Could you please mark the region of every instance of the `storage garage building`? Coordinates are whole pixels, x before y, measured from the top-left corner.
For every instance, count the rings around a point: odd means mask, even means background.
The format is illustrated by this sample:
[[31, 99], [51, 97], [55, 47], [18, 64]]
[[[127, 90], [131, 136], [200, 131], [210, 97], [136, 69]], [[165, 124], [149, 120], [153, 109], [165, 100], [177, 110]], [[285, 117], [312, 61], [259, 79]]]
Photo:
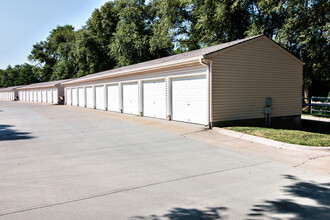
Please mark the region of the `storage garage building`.
[[18, 92], [17, 89], [21, 86], [15, 86], [13, 87], [1, 88], [0, 91], [0, 100], [4, 100], [11, 101], [17, 100], [18, 96]]
[[266, 97], [272, 97], [271, 115], [272, 119], [289, 119], [293, 122], [300, 124], [303, 62], [298, 59], [274, 42], [263, 35], [258, 35], [253, 37], [154, 60], [94, 74], [89, 75], [63, 83], [65, 90], [66, 104], [70, 105], [158, 118], [201, 124], [211, 126], [215, 124], [224, 125], [240, 122], [264, 122], [265, 113]]
[[32, 84], [24, 86], [19, 88], [18, 91], [19, 100], [22, 101], [32, 102], [49, 103], [58, 104], [60, 101], [60, 96], [64, 97], [64, 89], [61, 83], [68, 81], [69, 80], [60, 80], [56, 81], [46, 82]]

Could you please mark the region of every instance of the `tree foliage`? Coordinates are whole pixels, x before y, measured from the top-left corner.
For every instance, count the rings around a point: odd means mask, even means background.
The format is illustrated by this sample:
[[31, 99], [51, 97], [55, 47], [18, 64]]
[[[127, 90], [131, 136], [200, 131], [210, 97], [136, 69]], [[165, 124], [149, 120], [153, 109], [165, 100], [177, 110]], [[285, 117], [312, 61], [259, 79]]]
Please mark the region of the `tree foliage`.
[[34, 44], [28, 58], [34, 66], [28, 64], [18, 65], [0, 71], [0, 87], [23, 84], [39, 81], [45, 81], [78, 77], [89, 74], [132, 64], [230, 41], [262, 33], [272, 39], [306, 63], [304, 70], [304, 86], [309, 89], [311, 95], [327, 95], [330, 89], [329, 62], [329, 26], [329, 12], [330, 4], [328, 0], [208, 0], [114, 0], [106, 3], [99, 9], [95, 9], [83, 28], [76, 31], [72, 25], [59, 26], [52, 30], [46, 40]]
[[12, 86], [25, 85], [38, 82], [37, 73], [36, 75], [35, 67], [29, 64], [26, 63], [21, 65], [16, 65], [13, 67], [9, 66], [4, 70], [0, 70], [0, 87], [8, 87]]

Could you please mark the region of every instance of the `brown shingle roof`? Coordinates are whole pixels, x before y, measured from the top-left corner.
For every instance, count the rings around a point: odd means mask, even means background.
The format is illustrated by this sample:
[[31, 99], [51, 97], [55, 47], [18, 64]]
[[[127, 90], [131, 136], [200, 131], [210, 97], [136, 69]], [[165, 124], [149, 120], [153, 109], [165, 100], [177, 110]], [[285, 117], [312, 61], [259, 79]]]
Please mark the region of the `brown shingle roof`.
[[15, 89], [17, 89], [23, 86], [11, 86], [13, 87], [1, 88], [0, 91], [2, 92], [7, 91], [11, 91]]
[[72, 79], [67, 79], [65, 80], [61, 80], [45, 82], [37, 83], [32, 84], [20, 87], [19, 90], [24, 89], [42, 88], [49, 87], [55, 87], [55, 86], [64, 82], [70, 81]]

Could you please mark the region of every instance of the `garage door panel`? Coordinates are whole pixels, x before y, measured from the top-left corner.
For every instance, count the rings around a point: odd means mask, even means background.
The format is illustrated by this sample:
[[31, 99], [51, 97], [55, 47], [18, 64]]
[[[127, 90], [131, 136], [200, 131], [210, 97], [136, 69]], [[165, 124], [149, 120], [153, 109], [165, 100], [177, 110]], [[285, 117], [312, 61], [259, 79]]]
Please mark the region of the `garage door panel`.
[[52, 103], [52, 90], [47, 90], [47, 103]]
[[78, 88], [78, 92], [79, 100], [78, 105], [79, 103], [79, 107], [85, 107], [84, 88]]
[[72, 96], [72, 104], [73, 106], [77, 106], [77, 89], [76, 88], [72, 88], [71, 90]]
[[53, 89], [52, 92], [53, 97], [52, 95], [53, 98], [53, 102], [54, 104], [58, 104], [58, 90], [57, 89]]
[[71, 105], [72, 103], [71, 96], [72, 98], [71, 89], [66, 89], [66, 103], [67, 105]]
[[32, 101], [37, 102], [38, 101], [38, 97], [37, 93], [38, 93], [35, 89], [34, 94], [34, 100]]
[[96, 86], [95, 89], [96, 95], [95, 93], [96, 97], [96, 101], [95, 99], [96, 103], [95, 103], [96, 105], [96, 109], [104, 110], [105, 108], [105, 107], [104, 86]]
[[206, 76], [200, 76], [198, 77], [190, 77], [178, 79], [172, 79], [172, 114], [173, 120], [175, 120], [193, 123], [201, 124], [205, 124], [207, 123], [206, 119], [207, 115], [207, 95]]
[[46, 90], [42, 90], [42, 102], [45, 103], [47, 102], [47, 95]]
[[166, 99], [165, 84], [165, 80], [158, 80], [156, 81], [147, 81], [143, 83], [143, 105], [144, 115], [146, 116], [160, 118], [166, 118]]
[[126, 84], [123, 84], [123, 112], [125, 113], [134, 114], [138, 114], [138, 84], [136, 83], [130, 83]]
[[108, 107], [107, 105], [108, 111], [119, 111], [119, 86], [117, 85], [108, 85], [107, 87]]
[[86, 87], [86, 107], [89, 108], [94, 108], [93, 97], [93, 88], [91, 87]]
[[42, 94], [41, 90], [38, 90], [37, 93], [38, 94], [37, 98], [37, 102], [41, 102], [42, 100]]

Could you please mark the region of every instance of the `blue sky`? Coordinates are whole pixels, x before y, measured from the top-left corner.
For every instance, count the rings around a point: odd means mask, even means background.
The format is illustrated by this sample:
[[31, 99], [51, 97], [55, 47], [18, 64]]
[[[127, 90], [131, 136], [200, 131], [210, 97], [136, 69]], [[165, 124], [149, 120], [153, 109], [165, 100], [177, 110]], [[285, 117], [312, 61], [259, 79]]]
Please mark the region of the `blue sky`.
[[42, 40], [46, 39], [52, 29], [56, 28], [57, 25], [63, 25], [70, 24], [74, 26], [78, 29], [83, 25], [91, 15], [95, 8], [100, 8], [108, 0], [0, 0], [0, 69], [4, 69], [9, 65], [23, 64], [25, 62], [29, 63], [27, 57], [32, 49], [32, 45]]

